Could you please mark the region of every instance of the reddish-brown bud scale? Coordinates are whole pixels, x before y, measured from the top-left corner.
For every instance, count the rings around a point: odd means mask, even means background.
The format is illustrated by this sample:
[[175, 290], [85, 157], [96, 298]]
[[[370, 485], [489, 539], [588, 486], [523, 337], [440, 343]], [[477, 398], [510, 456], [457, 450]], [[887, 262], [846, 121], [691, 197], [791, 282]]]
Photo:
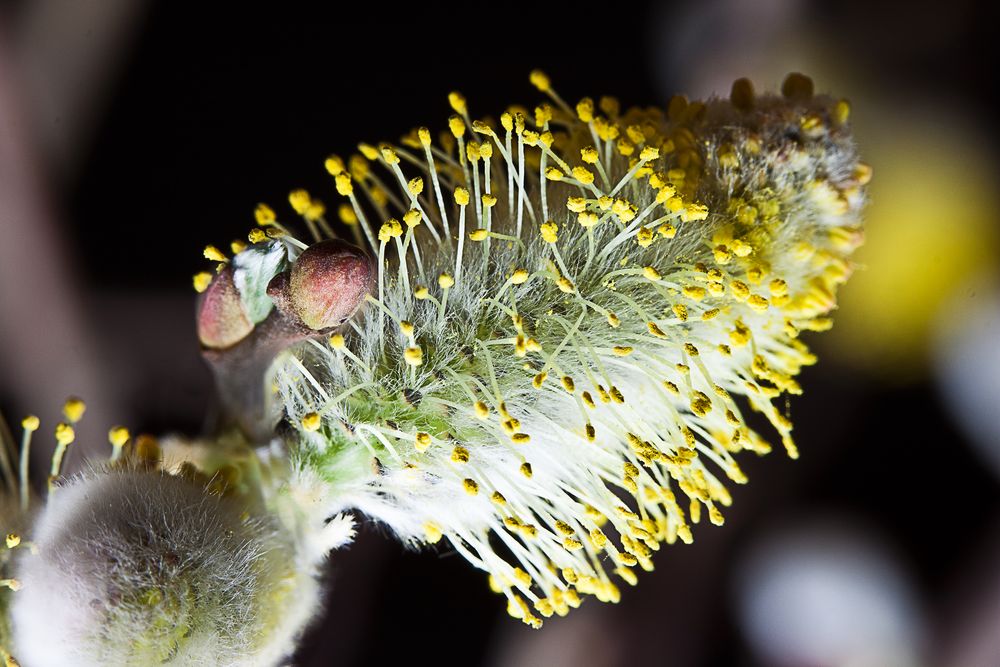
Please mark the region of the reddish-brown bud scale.
[[336, 240], [329, 240], [312, 245], [301, 254], [293, 266], [287, 278], [277, 277], [268, 290], [279, 309], [295, 316], [302, 323], [310, 329], [317, 331], [342, 325], [359, 308], [370, 289], [374, 275], [371, 259], [355, 246]]
[[273, 418], [266, 406], [265, 377], [272, 361], [282, 351], [301, 341], [322, 335], [346, 322], [363, 303], [373, 281], [374, 269], [371, 259], [358, 248], [338, 240], [319, 242], [302, 252], [290, 270], [276, 275], [268, 285], [267, 293], [277, 308], [254, 328], [247, 318], [228, 267], [215, 279], [205, 294], [199, 312], [199, 336], [204, 347], [203, 354], [213, 370], [219, 392], [228, 420], [233, 421], [251, 438], [265, 441], [273, 431]]
[[202, 296], [198, 307], [197, 322], [199, 340], [204, 347], [212, 349], [222, 349], [230, 347], [246, 337], [253, 329], [234, 282], [231, 269], [227, 266], [213, 280]]

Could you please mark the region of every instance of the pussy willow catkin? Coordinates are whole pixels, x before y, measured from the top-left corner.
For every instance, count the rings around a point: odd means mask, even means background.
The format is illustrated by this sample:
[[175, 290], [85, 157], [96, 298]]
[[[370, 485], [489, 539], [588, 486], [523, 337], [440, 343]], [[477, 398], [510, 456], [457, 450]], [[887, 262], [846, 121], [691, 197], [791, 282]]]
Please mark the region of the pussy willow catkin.
[[[454, 113], [439, 137], [420, 127], [395, 144], [359, 145], [359, 154], [325, 160], [341, 201], [335, 227], [322, 202], [299, 189], [289, 199], [309, 235], [298, 239], [270, 207], [260, 204], [248, 243], [235, 242], [231, 258], [212, 245], [205, 253], [219, 268], [194, 277], [203, 299], [198, 331], [238, 430], [226, 432], [227, 451], [271, 443], [268, 455], [248, 454], [241, 483], [257, 499], [244, 547], [286, 553], [254, 575], [253, 590], [282, 601], [349, 532], [349, 509], [383, 522], [409, 545], [440, 544], [486, 572], [511, 615], [534, 627], [581, 604], [586, 595], [617, 602], [620, 581], [634, 586], [663, 543], [692, 542], [692, 526], [704, 517], [718, 526], [731, 499], [726, 484], [747, 482], [737, 460], [743, 451], [764, 455], [772, 445], [745, 420], [747, 410], [763, 414], [788, 456], [799, 456], [783, 395], [801, 392], [794, 376], [815, 359], [798, 335], [828, 328], [837, 288], [851, 274], [850, 254], [862, 240], [859, 215], [870, 170], [859, 162], [849, 133], [847, 102], [813, 94], [810, 79], [789, 75], [779, 95], [756, 96], [747, 80], [736, 81], [729, 98], [693, 103], [676, 96], [666, 108], [623, 108], [611, 97], [565, 104], [541, 71], [530, 79], [550, 100], [531, 111], [515, 106], [494, 119], [473, 120], [462, 94], [448, 97]], [[233, 665], [291, 651], [295, 630], [277, 624], [262, 598], [249, 593], [233, 602], [254, 610], [266, 639], [231, 649]], [[191, 637], [225, 603], [189, 594]], [[230, 463], [218, 454], [187, 456], [189, 472], [211, 476]], [[104, 614], [102, 642], [123, 642], [123, 617]], [[165, 632], [166, 659], [186, 649], [188, 634]], [[69, 486], [130, 473], [117, 469], [89, 473]], [[187, 594], [171, 589], [151, 604], [183, 605]], [[208, 556], [213, 566], [246, 570], [248, 563]], [[197, 591], [196, 576], [217, 576], [207, 569], [174, 580]], [[327, 239], [350, 237], [364, 252]], [[38, 525], [53, 531], [50, 506]], [[294, 615], [300, 628], [315, 606]], [[190, 451], [219, 451], [210, 442]]]

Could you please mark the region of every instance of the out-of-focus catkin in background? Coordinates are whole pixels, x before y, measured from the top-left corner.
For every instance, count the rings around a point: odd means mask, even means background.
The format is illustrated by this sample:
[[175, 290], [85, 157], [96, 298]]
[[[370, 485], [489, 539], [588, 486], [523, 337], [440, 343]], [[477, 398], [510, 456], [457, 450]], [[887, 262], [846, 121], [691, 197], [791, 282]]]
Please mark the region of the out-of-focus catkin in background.
[[789, 70], [809, 73], [820, 91], [848, 98], [859, 149], [874, 171], [858, 270], [841, 294], [834, 331], [809, 339], [821, 360], [801, 378], [806, 394], [789, 402], [803, 458], [793, 464], [776, 453], [746, 465], [751, 484], [738, 489], [724, 528], [698, 526], [694, 545], [669, 547], [655, 556], [657, 568], [615, 606], [591, 605], [534, 633], [507, 619], [481, 576], [447, 553], [407, 553], [376, 528], [366, 528], [353, 548], [335, 555], [328, 615], [305, 640], [299, 664], [383, 664], [434, 654], [447, 664], [528, 665], [885, 665], [1000, 665], [1000, 504], [1000, 196], [995, 104], [998, 83], [988, 7], [965, 1], [878, 6], [863, 2], [809, 3], [796, 0], [620, 3], [612, 8], [436, 9], [196, 8], [178, 3], [21, 1], [0, 8], [0, 409], [13, 418], [34, 410], [51, 426], [67, 392], [83, 395], [91, 406], [70, 465], [80, 465], [85, 451], [100, 454], [108, 425], [125, 422], [137, 430], [198, 432], [212, 391], [194, 339], [190, 275], [200, 267], [200, 248], [244, 236], [257, 201], [282, 201], [295, 186], [337, 200], [321, 169], [324, 156], [446, 119], [448, 91], [462, 89], [476, 113], [496, 113], [511, 103], [538, 101], [526, 73], [541, 66], [568, 100], [613, 93], [627, 105], [665, 104], [672, 94], [726, 95], [734, 78], [750, 76], [759, 90], [777, 87]]

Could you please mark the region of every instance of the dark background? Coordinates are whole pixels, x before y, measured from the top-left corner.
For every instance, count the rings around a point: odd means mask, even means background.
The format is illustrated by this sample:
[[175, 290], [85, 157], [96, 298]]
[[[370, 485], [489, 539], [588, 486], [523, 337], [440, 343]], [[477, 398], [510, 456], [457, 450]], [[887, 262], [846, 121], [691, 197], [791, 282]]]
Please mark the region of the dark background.
[[[428, 4], [405, 10], [375, 2], [346, 11], [302, 6], [157, 2], [136, 13], [106, 66], [108, 72], [71, 156], [40, 150], [38, 173], [79, 297], [119, 419], [144, 431], [198, 434], [211, 398], [210, 378], [200, 364], [192, 323], [191, 275], [205, 267], [201, 248], [246, 236], [257, 201], [285, 208], [288, 191], [302, 186], [334, 207], [339, 200], [322, 165], [327, 153], [349, 154], [359, 141], [394, 140], [418, 124], [440, 129], [448, 115], [447, 93], [455, 88], [466, 94], [474, 114], [497, 113], [511, 103], [534, 104], [540, 97], [526, 79], [531, 68], [544, 68], [566, 100], [612, 93], [626, 105], [662, 104], [685, 84], [683, 61], [661, 62], [670, 41], [684, 42], [663, 15], [689, 21], [693, 8], [640, 2], [614, 3], [599, 11], [537, 4], [462, 5], [443, 12]], [[930, 374], [900, 384], [852, 366], [816, 339], [825, 362], [804, 372], [805, 395], [791, 402], [803, 459], [792, 464], [777, 453], [745, 465], [752, 483], [734, 492], [736, 502], [721, 530], [699, 526], [693, 546], [667, 548], [656, 556], [657, 568], [614, 609], [589, 601], [576, 614], [590, 614], [597, 638], [566, 633], [566, 643], [595, 643], [594, 664], [605, 664], [756, 665], [730, 605], [736, 572], [732, 564], [760, 532], [779, 522], [812, 523], [816, 517], [848, 517], [890, 545], [914, 580], [929, 619], [928, 644], [945, 635], [964, 579], [994, 540], [1000, 508], [995, 476], [982, 464], [942, 405]], [[429, 659], [445, 664], [511, 664], [511, 645], [531, 647], [536, 637], [506, 616], [500, 599], [489, 592], [483, 575], [449, 552], [407, 553], [377, 528], [365, 526], [356, 545], [332, 556], [330, 612], [308, 635], [299, 656], [302, 665], [406, 664]], [[830, 2], [801, 8], [799, 21], [837, 40], [853, 67], [868, 62], [867, 82], [902, 90], [918, 90], [953, 100], [975, 118], [994, 114], [997, 82], [992, 33], [996, 27], [986, 9], [966, 2], [873, 9], [868, 2]], [[31, 409], [14, 372], [0, 373], [0, 409], [14, 415]], [[33, 6], [22, 1], [6, 7], [8, 37]], [[721, 24], [699, 48], [741, 37]], [[34, 118], [41, 124], [62, 122], [57, 113]], [[539, 634], [558, 632], [555, 618]], [[676, 51], [698, 59], [700, 50]]]

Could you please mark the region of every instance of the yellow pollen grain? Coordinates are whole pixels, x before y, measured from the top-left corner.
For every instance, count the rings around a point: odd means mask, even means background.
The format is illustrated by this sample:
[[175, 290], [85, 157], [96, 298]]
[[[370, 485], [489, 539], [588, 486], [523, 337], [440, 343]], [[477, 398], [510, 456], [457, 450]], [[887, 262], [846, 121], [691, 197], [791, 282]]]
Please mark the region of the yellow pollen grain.
[[193, 285], [196, 292], [201, 293], [207, 289], [213, 280], [213, 275], [208, 272], [201, 272], [193, 276]]
[[409, 346], [404, 351], [404, 359], [407, 364], [414, 367], [422, 365], [423, 361], [423, 353], [421, 348], [417, 346]]
[[303, 416], [301, 420], [301, 425], [304, 430], [308, 432], [314, 432], [318, 431], [322, 423], [321, 416], [315, 412], [310, 412]]

